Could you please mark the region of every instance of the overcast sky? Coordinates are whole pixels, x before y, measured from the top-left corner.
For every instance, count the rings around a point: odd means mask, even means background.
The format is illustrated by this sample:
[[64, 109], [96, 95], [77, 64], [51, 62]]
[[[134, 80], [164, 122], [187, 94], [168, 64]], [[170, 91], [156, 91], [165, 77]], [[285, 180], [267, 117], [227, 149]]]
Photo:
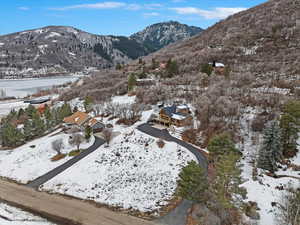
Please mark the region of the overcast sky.
[[234, 13], [238, 12], [262, 3], [267, 0], [163, 0], [138, 0], [111, 1], [91, 0], [4, 0], [1, 2], [0, 15], [0, 34], [6, 34], [29, 29], [52, 25], [63, 25], [72, 26], [96, 34], [129, 35], [142, 29], [151, 24], [159, 22], [173, 20], [190, 25], [206, 28]]

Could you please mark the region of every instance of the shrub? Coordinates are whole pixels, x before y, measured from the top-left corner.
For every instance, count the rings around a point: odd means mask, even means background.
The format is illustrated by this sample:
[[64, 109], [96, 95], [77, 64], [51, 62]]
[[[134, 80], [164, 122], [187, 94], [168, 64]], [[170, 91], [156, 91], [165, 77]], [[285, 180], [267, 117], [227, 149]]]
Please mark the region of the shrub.
[[35, 145], [31, 145], [30, 148], [35, 148], [37, 146]]
[[159, 148], [163, 148], [165, 146], [165, 142], [161, 139], [160, 138], [157, 142], [157, 144]]
[[81, 150], [74, 150], [70, 152], [69, 152], [68, 156], [71, 157], [79, 155], [81, 152]]
[[52, 161], [55, 162], [53, 161], [58, 161], [66, 157], [66, 154], [58, 154], [51, 158], [51, 162]]

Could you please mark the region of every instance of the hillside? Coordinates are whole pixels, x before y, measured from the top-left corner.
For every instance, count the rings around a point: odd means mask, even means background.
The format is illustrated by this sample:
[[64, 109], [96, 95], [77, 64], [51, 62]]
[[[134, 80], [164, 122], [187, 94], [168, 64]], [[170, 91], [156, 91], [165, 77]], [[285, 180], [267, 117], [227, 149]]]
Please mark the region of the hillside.
[[52, 26], [0, 36], [0, 77], [29, 77], [71, 73], [112, 67], [118, 63], [125, 63], [132, 59], [144, 56], [171, 43], [194, 35], [196, 28], [172, 22], [173, 23], [163, 23], [155, 25], [151, 30], [145, 30], [140, 32], [147, 37], [153, 34], [150, 32], [158, 33], [162, 30], [164, 31], [156, 38], [154, 42], [149, 42], [148, 38], [142, 41], [135, 35], [130, 38], [123, 36], [107, 36], [91, 34], [72, 27], [58, 26]]
[[172, 43], [189, 38], [203, 31], [203, 29], [197, 27], [185, 25], [186, 24], [181, 24], [175, 21], [169, 21], [171, 22], [160, 23], [154, 24], [137, 33], [133, 34], [130, 38], [137, 41], [137, 42], [142, 44], [149, 52], [153, 52], [158, 50]]
[[300, 46], [300, 25], [299, 21], [300, 3], [298, 0], [271, 0], [263, 4], [258, 6], [231, 16], [225, 20], [221, 21], [198, 35], [188, 40], [169, 46], [146, 58], [150, 62], [152, 58], [156, 58], [160, 60], [166, 60], [170, 58], [175, 58], [180, 62], [181, 68], [181, 72], [198, 72], [201, 64], [216, 60], [224, 63], [229, 66], [232, 70], [239, 72], [251, 71], [258, 74], [274, 72], [289, 74], [300, 74], [300, 68], [299, 66], [300, 58], [299, 50]]

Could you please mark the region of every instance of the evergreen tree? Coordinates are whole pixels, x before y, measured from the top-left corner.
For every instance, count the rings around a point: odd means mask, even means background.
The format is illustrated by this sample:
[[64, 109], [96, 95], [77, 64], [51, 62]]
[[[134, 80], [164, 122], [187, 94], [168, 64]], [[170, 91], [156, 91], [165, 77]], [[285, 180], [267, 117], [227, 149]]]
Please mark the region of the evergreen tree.
[[205, 65], [204, 63], [201, 67], [201, 72], [204, 73], [205, 73], [209, 76], [212, 74], [213, 70], [213, 69], [212, 65], [211, 65], [207, 63]]
[[132, 91], [134, 88], [136, 84], [136, 79], [135, 74], [131, 73], [128, 78], [128, 91]]
[[37, 110], [34, 106], [30, 105], [26, 108], [26, 110], [25, 111], [28, 117], [30, 118], [34, 117], [32, 116], [37, 113]]
[[22, 118], [25, 114], [25, 112], [23, 108], [20, 108], [18, 112], [18, 117], [17, 115], [18, 119]]
[[276, 171], [277, 169], [277, 162], [280, 162], [283, 158], [281, 138], [281, 131], [277, 121], [272, 121], [269, 126], [268, 125], [264, 131], [264, 138], [261, 149], [260, 148], [259, 155], [257, 165], [257, 167], [268, 170], [272, 172]]
[[224, 155], [232, 152], [237, 153], [238, 151], [235, 147], [235, 146], [230, 137], [227, 133], [223, 133], [214, 137], [210, 140], [207, 148], [210, 153], [209, 155], [211, 161], [217, 161]]
[[121, 70], [122, 68], [122, 66], [119, 62], [116, 66], [116, 70]]
[[23, 134], [25, 138], [26, 142], [27, 141], [32, 139], [34, 135], [34, 131], [31, 119], [29, 119], [25, 121], [23, 129]]
[[216, 162], [215, 166], [216, 174], [215, 179], [213, 182], [213, 190], [215, 193], [216, 199], [221, 203], [224, 208], [231, 208], [235, 206], [240, 206], [243, 200], [246, 196], [246, 189], [239, 187], [242, 183], [241, 172], [241, 167], [237, 164], [240, 157], [236, 152], [230, 152], [227, 154], [223, 155], [221, 159]]
[[153, 70], [159, 67], [159, 62], [157, 62], [155, 58], [152, 58], [152, 62], [151, 69]]
[[199, 202], [206, 202], [207, 200], [207, 194], [204, 193], [208, 190], [209, 183], [208, 185], [208, 182], [207, 177], [202, 167], [199, 166], [195, 161], [191, 161], [187, 166], [183, 168], [179, 175], [178, 186], [178, 195], [183, 198], [189, 200]]
[[177, 62], [177, 61], [170, 59], [169, 59], [166, 65], [166, 77], [170, 78], [174, 76], [179, 74], [179, 68]]
[[90, 112], [92, 109], [93, 101], [92, 97], [88, 96], [86, 96], [84, 100], [84, 107], [86, 112]]
[[47, 105], [45, 109], [44, 115], [46, 122], [46, 128], [47, 130], [54, 126], [55, 123], [50, 109]]
[[7, 122], [3, 125], [2, 130], [2, 142], [4, 146], [11, 147], [15, 147], [23, 143], [24, 141], [24, 137], [21, 131], [11, 124], [12, 123]]
[[282, 138], [284, 155], [287, 157], [292, 157], [296, 155], [297, 151], [297, 141], [299, 137], [298, 133], [300, 132], [300, 101], [290, 101], [284, 106], [283, 111], [284, 114], [281, 117], [280, 122], [280, 126], [282, 130]]
[[85, 139], [88, 140], [90, 139], [92, 132], [92, 128], [90, 126], [86, 126], [85, 129]]
[[45, 131], [45, 126], [44, 122], [38, 113], [36, 113], [35, 115], [34, 113], [32, 120], [33, 134], [34, 136], [38, 136], [42, 135]]
[[70, 116], [72, 113], [71, 107], [68, 103], [64, 103], [58, 110], [58, 123], [63, 121], [64, 118]]

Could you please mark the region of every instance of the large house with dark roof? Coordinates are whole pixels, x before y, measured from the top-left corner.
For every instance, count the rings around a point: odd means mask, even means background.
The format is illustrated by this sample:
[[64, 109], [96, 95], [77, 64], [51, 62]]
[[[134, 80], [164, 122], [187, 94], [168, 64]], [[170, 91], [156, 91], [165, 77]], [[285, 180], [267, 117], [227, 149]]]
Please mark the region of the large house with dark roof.
[[184, 105], [178, 105], [180, 106], [178, 106], [174, 105], [161, 108], [159, 114], [159, 118], [156, 119], [156, 122], [158, 122], [166, 126], [170, 126], [172, 125], [180, 127], [187, 126], [191, 124], [192, 122], [192, 117], [189, 110], [188, 106]]

